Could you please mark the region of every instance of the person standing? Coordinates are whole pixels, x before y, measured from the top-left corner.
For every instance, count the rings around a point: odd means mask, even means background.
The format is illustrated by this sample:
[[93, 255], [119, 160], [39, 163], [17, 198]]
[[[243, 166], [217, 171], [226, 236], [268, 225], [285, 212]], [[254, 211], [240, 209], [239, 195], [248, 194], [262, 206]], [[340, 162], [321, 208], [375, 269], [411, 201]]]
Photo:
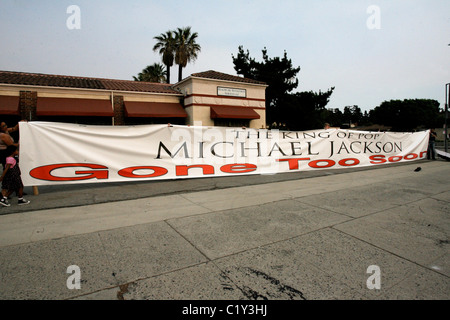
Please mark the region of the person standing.
[[8, 127], [5, 122], [1, 122], [0, 125], [0, 160], [4, 170], [5, 166], [5, 161], [7, 156], [6, 154], [6, 150], [9, 145], [13, 145], [17, 147], [18, 147], [18, 143], [15, 143], [14, 139], [13, 138], [9, 133], [15, 131], [18, 126], [18, 124], [16, 127], [12, 128], [8, 128]]
[[6, 152], [7, 155], [5, 168], [0, 178], [0, 181], [2, 181], [2, 196], [0, 200], [0, 205], [8, 207], [10, 205], [7, 200], [10, 195], [14, 192], [16, 192], [18, 196], [18, 205], [25, 205], [30, 203], [30, 201], [23, 199], [23, 190], [24, 186], [21, 177], [21, 172], [18, 164], [15, 158], [18, 154], [18, 149], [15, 145], [11, 145], [7, 147]]
[[429, 137], [429, 141], [427, 153], [427, 158], [429, 161], [431, 157], [432, 160], [436, 160], [435, 139], [436, 140], [437, 135], [434, 128], [430, 129]]

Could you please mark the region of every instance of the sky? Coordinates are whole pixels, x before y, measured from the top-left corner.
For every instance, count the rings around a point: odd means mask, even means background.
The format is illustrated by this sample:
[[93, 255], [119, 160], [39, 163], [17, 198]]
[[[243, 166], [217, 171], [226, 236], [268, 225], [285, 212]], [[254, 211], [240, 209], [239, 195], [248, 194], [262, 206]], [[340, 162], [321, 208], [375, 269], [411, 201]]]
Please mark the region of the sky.
[[[195, 73], [212, 70], [237, 76], [232, 60], [241, 45], [258, 61], [262, 61], [262, 50], [266, 47], [269, 57], [282, 57], [285, 51], [293, 66], [302, 68], [297, 76], [300, 85], [292, 92], [312, 91], [317, 92], [335, 88], [327, 108], [336, 108], [357, 105], [364, 111], [371, 110], [385, 101], [396, 99], [436, 99], [444, 109], [445, 99], [445, 84], [450, 82], [450, 0], [182, 0], [4, 0], [0, 0], [0, 70], [116, 79], [131, 80], [148, 65], [161, 62], [160, 55], [152, 50], [156, 42], [153, 38], [167, 31], [189, 26], [198, 34], [197, 42], [202, 47], [197, 59], [183, 70], [183, 78]], [[178, 81], [178, 66], [171, 67], [171, 84]]]

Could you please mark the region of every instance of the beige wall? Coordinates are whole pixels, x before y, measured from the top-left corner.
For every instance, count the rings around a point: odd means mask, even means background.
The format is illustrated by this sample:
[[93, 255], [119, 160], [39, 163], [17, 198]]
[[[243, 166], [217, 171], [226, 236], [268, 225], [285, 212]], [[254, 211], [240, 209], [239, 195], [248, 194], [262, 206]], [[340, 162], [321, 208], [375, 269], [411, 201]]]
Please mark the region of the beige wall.
[[124, 101], [161, 102], [170, 103], [176, 103], [180, 102], [181, 95], [158, 94], [154, 93], [132, 92], [126, 92], [102, 90], [89, 90], [77, 89], [55, 88], [50, 88], [34, 86], [16, 86], [0, 85], [0, 95], [11, 96], [19, 96], [21, 91], [33, 91], [37, 92], [38, 97], [59, 98], [95, 99], [104, 100], [111, 100], [111, 96], [118, 95], [123, 96]]
[[195, 93], [198, 94], [203, 94], [217, 96], [217, 87], [231, 87], [239, 89], [245, 89], [247, 94], [247, 98], [258, 99], [265, 99], [265, 90], [266, 86], [245, 83], [207, 79], [191, 78], [190, 85], [187, 87], [191, 89], [188, 95]]
[[20, 90], [11, 90], [10, 88], [4, 87], [5, 88], [0, 87], [0, 95], [7, 96], [16, 96], [16, 97], [20, 96]]
[[188, 116], [186, 120], [186, 124], [189, 125], [213, 126], [214, 126], [214, 120], [210, 118], [210, 107], [205, 107], [192, 106], [185, 108], [186, 113], [187, 111]]
[[250, 128], [260, 129], [263, 128], [265, 129], [267, 127], [266, 123], [266, 119], [265, 110], [257, 109], [254, 110], [260, 115], [260, 119], [251, 120], [250, 123]]
[[180, 103], [180, 99], [182, 99], [182, 97], [174, 95], [152, 94], [153, 95], [147, 94], [149, 95], [139, 94], [130, 94], [127, 93], [123, 94], [119, 94], [123, 96], [124, 101], [143, 102], [152, 102], [173, 103]]
[[65, 98], [91, 99], [110, 100], [111, 98], [111, 93], [107, 91], [84, 90], [80, 89], [53, 88], [49, 88], [36, 86], [16, 86], [0, 85], [0, 95], [14, 95], [19, 96], [21, 91], [30, 91], [37, 92], [38, 97]]
[[[260, 115], [260, 119], [250, 121], [250, 128], [266, 128], [265, 105], [265, 95], [266, 85], [261, 85], [209, 79], [202, 79], [193, 77], [189, 77], [184, 81], [178, 84], [175, 88], [185, 95], [184, 104], [189, 115], [187, 124], [192, 125], [196, 122], [201, 121], [204, 126], [214, 126], [214, 120], [210, 118], [210, 106], [219, 105], [243, 107], [248, 107], [253, 108]], [[246, 98], [222, 96], [218, 96], [218, 87], [242, 89], [246, 90]]]

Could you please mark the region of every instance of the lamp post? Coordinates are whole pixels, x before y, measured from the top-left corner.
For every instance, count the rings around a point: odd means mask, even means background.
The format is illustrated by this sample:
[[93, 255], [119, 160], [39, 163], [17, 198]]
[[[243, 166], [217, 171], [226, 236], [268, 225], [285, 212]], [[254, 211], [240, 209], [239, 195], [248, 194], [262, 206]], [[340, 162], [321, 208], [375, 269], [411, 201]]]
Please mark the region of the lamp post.
[[449, 102], [448, 99], [449, 95], [448, 94], [449, 90], [448, 89], [450, 85], [450, 83], [447, 83], [445, 89], [445, 117], [444, 132], [445, 136], [444, 139], [445, 151], [447, 154], [448, 150], [448, 125], [447, 121], [448, 117], [448, 106]]

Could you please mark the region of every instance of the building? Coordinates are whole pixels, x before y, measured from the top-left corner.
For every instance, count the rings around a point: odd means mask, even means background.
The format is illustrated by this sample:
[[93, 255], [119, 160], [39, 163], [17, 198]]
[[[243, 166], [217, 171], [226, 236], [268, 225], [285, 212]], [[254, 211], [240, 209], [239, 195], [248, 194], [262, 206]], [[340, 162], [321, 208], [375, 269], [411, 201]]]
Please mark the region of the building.
[[192, 75], [175, 84], [165, 84], [133, 81], [30, 73], [5, 71], [0, 71], [0, 119], [11, 126], [23, 119], [30, 121], [49, 121], [103, 125], [127, 125], [172, 123], [173, 124], [215, 126], [245, 126], [251, 128], [265, 128], [265, 91], [267, 87], [265, 83], [237, 76], [230, 75], [210, 70]]
[[266, 128], [265, 107], [265, 90], [267, 86], [265, 83], [245, 78], [225, 74], [214, 71], [207, 71], [193, 74], [172, 86], [176, 90], [183, 93], [184, 97], [184, 108], [188, 115], [187, 124], [193, 124], [197, 121], [201, 121], [204, 126], [231, 126], [238, 127], [243, 126], [251, 128]]

